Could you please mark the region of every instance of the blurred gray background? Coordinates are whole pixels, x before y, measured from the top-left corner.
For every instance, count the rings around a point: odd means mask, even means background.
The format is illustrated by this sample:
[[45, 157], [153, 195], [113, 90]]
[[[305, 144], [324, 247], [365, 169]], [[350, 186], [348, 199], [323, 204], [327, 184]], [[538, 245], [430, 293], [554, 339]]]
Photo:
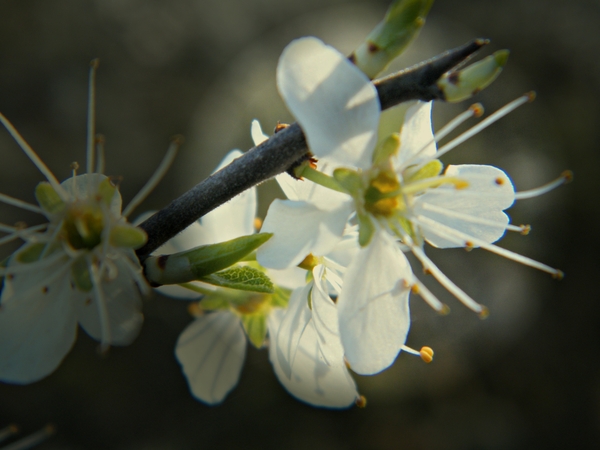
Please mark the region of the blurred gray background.
[[[541, 198], [521, 201], [509, 211], [514, 223], [530, 223], [534, 229], [528, 237], [508, 235], [500, 245], [566, 271], [563, 282], [483, 251], [427, 251], [443, 270], [467, 292], [490, 308], [491, 316], [483, 322], [435, 284], [428, 283], [453, 311], [441, 318], [415, 297], [411, 303], [413, 322], [408, 344], [417, 348], [429, 344], [437, 353], [432, 365], [402, 354], [392, 368], [375, 377], [356, 377], [360, 390], [368, 399], [368, 408], [338, 412], [312, 408], [291, 398], [277, 382], [265, 352], [250, 348], [240, 383], [220, 407], [208, 407], [192, 399], [173, 355], [174, 342], [190, 319], [184, 303], [156, 295], [144, 303], [145, 325], [134, 345], [112, 349], [107, 358], [97, 356], [96, 343], [81, 332], [75, 346], [59, 369], [45, 380], [25, 387], [0, 384], [0, 426], [15, 422], [29, 433], [52, 421], [59, 432], [39, 449], [198, 449], [202, 448], [321, 449], [482, 449], [597, 448], [600, 443], [599, 279], [597, 239], [600, 95], [600, 3], [596, 0], [437, 0], [421, 35], [394, 67], [402, 68], [478, 36], [493, 39], [484, 55], [501, 48], [511, 49], [509, 64], [499, 80], [476, 98], [490, 112], [529, 90], [536, 89], [539, 97], [447, 155], [444, 163], [489, 163], [507, 170], [519, 190], [537, 187], [567, 169], [575, 171], [575, 181]], [[292, 121], [277, 93], [274, 78], [277, 59], [284, 46], [295, 37], [314, 35], [349, 53], [382, 17], [389, 1], [289, 0], [5, 0], [0, 3], [0, 108], [61, 180], [67, 177], [72, 160], [84, 164], [88, 61], [97, 56], [101, 61], [97, 85], [97, 130], [106, 136], [106, 174], [123, 176], [121, 190], [125, 203], [132, 198], [160, 161], [173, 134], [184, 133], [187, 142], [169, 174], [138, 212], [162, 207], [209, 174], [230, 148], [250, 149], [250, 121], [255, 117], [270, 131], [278, 120]], [[33, 189], [42, 177], [5, 132], [0, 130], [0, 192], [34, 202]], [[36, 223], [41, 219], [0, 203], [1, 223]], [[471, 103], [435, 105], [434, 122], [437, 129]], [[278, 190], [268, 183], [261, 188], [261, 215]], [[5, 245], [1, 257], [13, 249]]]

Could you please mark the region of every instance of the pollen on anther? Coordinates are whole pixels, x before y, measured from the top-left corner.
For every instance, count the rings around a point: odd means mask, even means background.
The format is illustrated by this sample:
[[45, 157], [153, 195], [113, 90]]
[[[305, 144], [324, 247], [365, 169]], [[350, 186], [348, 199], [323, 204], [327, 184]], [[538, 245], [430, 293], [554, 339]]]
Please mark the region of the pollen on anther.
[[416, 295], [417, 294], [419, 294], [420, 290], [418, 285], [417, 284], [413, 284], [411, 287], [411, 292]]
[[423, 269], [423, 273], [426, 275], [431, 275], [432, 273], [432, 272], [429, 268], [425, 267]]
[[423, 347], [422, 347], [419, 353], [422, 360], [426, 363], [430, 363], [433, 361], [434, 351], [429, 347], [425, 346]]
[[484, 109], [482, 105], [480, 103], [476, 103], [472, 105], [471, 105], [469, 109], [473, 112], [473, 117], [477, 118], [481, 117], [484, 113]]
[[526, 224], [522, 224], [521, 226], [520, 224], [521, 232], [519, 232], [523, 235], [527, 235], [530, 233], [531, 229], [531, 225]]
[[564, 180], [565, 183], [570, 183], [573, 179], [574, 175], [572, 171], [570, 170], [565, 170], [561, 175], [561, 176]]
[[195, 317], [199, 317], [203, 315], [204, 311], [198, 302], [193, 302], [195, 303], [191, 303], [188, 307], [188, 310], [189, 314]]
[[358, 408], [362, 408], [361, 409], [366, 407], [367, 403], [366, 397], [363, 395], [361, 395], [355, 400], [355, 404]]
[[253, 223], [253, 227], [254, 225], [255, 230], [259, 230], [262, 226], [263, 222], [261, 218], [255, 217]]
[[282, 131], [284, 129], [288, 128], [290, 125], [285, 123], [281, 123], [279, 121], [275, 127], [274, 132], [275, 133]]
[[531, 102], [535, 100], [536, 96], [536, 92], [535, 91], [531, 91], [525, 94], [527, 97], [529, 102]]
[[49, 289], [48, 286], [44, 286], [42, 289], [42, 291], [44, 294], [48, 293]]
[[473, 250], [474, 246], [473, 242], [469, 241], [466, 241], [464, 245], [464, 247], [466, 251], [470, 251]]
[[78, 162], [75, 161], [70, 164], [70, 169], [73, 171], [77, 171], [79, 168], [80, 167]]
[[489, 310], [487, 307], [483, 306], [482, 305], [482, 309], [479, 313], [479, 318], [483, 320], [483, 319], [487, 319], [489, 316]]
[[450, 310], [451, 311], [449, 306], [445, 304], [444, 303], [439, 311], [436, 311], [441, 315], [446, 315], [450, 314]]
[[495, 183], [500, 186], [504, 184], [505, 182], [505, 180], [503, 178], [499, 177], [495, 179]]
[[560, 270], [556, 270], [552, 275], [553, 278], [560, 281], [561, 280], [564, 278], [564, 272]]

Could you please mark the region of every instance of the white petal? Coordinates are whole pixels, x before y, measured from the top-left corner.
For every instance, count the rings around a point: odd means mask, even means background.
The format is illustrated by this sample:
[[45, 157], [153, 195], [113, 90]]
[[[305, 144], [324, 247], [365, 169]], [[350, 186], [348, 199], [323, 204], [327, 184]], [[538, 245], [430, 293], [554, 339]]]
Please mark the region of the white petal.
[[437, 150], [432, 128], [431, 113], [432, 102], [424, 102], [418, 101], [407, 110], [402, 128], [400, 134], [400, 149], [394, 161], [397, 170], [402, 171], [406, 165], [418, 164], [421, 160], [434, 156]]
[[[504, 235], [510, 218], [502, 211], [512, 205], [515, 197], [514, 188], [509, 178], [503, 171], [492, 166], [478, 165], [461, 165], [457, 166], [448, 166], [445, 175], [462, 178], [470, 184], [467, 188], [458, 190], [453, 187], [445, 186], [429, 190], [415, 200], [413, 211], [415, 215], [423, 215], [476, 238], [483, 240], [489, 243], [495, 242]], [[463, 246], [455, 241], [447, 239], [428, 230], [422, 233], [431, 245], [442, 248], [447, 248]]]
[[178, 340], [175, 351], [178, 360], [187, 379], [192, 394], [198, 399], [209, 404], [217, 404], [223, 401], [226, 395], [237, 385], [245, 357], [246, 349], [246, 338], [239, 319], [229, 311], [220, 311], [207, 314], [196, 319], [183, 331]]
[[[91, 194], [95, 194], [98, 189], [98, 185], [108, 178], [102, 174], [95, 173], [93, 174], [87, 174], [79, 175], [75, 177], [71, 177], [62, 182], [61, 185], [71, 195], [72, 199], [80, 199], [89, 198]], [[111, 200], [110, 209], [116, 217], [121, 215], [122, 199], [119, 191], [117, 188], [113, 197]]]
[[320, 350], [325, 363], [332, 365], [338, 363], [343, 360], [344, 352], [339, 335], [338, 319], [338, 315], [336, 306], [328, 295], [326, 282], [323, 277], [325, 269], [323, 265], [318, 265], [313, 270], [314, 279], [315, 281], [311, 292], [312, 308], [312, 324], [315, 330], [318, 340]]
[[350, 197], [347, 202], [338, 205], [336, 209], [327, 211], [322, 210], [313, 205], [306, 202], [299, 202], [275, 200], [270, 206], [262, 227], [261, 232], [275, 233], [269, 240], [257, 250], [257, 261], [265, 267], [276, 269], [284, 269], [297, 265], [310, 253], [317, 255], [324, 255], [330, 252], [341, 238], [348, 219], [352, 211], [352, 205]]
[[[128, 345], [139, 335], [143, 322], [141, 295], [140, 291], [124, 261], [117, 258], [114, 262], [117, 274], [114, 279], [102, 280], [101, 287], [108, 312], [110, 335], [110, 339], [107, 343], [111, 345]], [[92, 290], [86, 295], [82, 293], [78, 301], [78, 320], [83, 329], [94, 339], [101, 341], [102, 337], [102, 330], [98, 308]]]
[[370, 244], [361, 250], [345, 274], [343, 288], [337, 303], [339, 319], [339, 329], [346, 356], [352, 369], [359, 374], [373, 374], [383, 370], [392, 364], [406, 339], [410, 324], [409, 306], [408, 301], [410, 291], [403, 282], [412, 283], [412, 274], [408, 261], [392, 237], [382, 231], [377, 231]]
[[[280, 366], [277, 354], [277, 344], [272, 341], [269, 350], [269, 357], [277, 377], [288, 392], [298, 399], [314, 406], [332, 408], [346, 408], [353, 405], [358, 396], [356, 386], [343, 361], [338, 361], [337, 364], [327, 365], [320, 357], [320, 352], [316, 334], [313, 327], [307, 327], [300, 342], [292, 368], [292, 373], [289, 379]], [[283, 311], [275, 310], [269, 317], [269, 330], [278, 329]]]
[[255, 146], [259, 145], [263, 142], [269, 139], [269, 136], [265, 134], [262, 130], [262, 128], [259, 121], [255, 119], [254, 119], [251, 124], [251, 136], [253, 140]]
[[300, 340], [306, 329], [311, 319], [311, 312], [308, 305], [308, 297], [313, 283], [309, 283], [302, 288], [295, 290], [290, 297], [288, 306], [283, 316], [279, 327], [273, 335], [273, 339], [277, 348], [277, 356], [278, 362], [283, 372], [288, 378], [291, 377], [292, 366], [294, 361]]
[[376, 90], [366, 76], [342, 54], [315, 38], [301, 38], [290, 43], [282, 53], [277, 70], [277, 81], [279, 90], [289, 109], [296, 118], [305, 133], [310, 150], [319, 158], [329, 158], [337, 163], [359, 167], [367, 167], [377, 140], [377, 133], [380, 111], [380, 106]]
[[76, 338], [77, 326], [76, 310], [70, 280], [70, 268], [63, 261], [52, 267], [40, 270], [36, 272], [5, 278], [0, 304], [0, 380], [12, 383], [25, 384], [40, 380], [54, 371], [62, 361], [71, 348]]

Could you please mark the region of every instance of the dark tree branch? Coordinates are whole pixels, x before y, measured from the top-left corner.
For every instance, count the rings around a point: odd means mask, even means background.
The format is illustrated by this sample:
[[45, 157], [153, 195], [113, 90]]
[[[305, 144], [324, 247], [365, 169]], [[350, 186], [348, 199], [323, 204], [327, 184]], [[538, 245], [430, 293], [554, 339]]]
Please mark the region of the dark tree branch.
[[[137, 250], [138, 257], [142, 260], [164, 243], [186, 228], [201, 217], [240, 193], [285, 171], [306, 154], [308, 149], [304, 135], [298, 124], [295, 123], [277, 133], [257, 147], [253, 148], [224, 168], [209, 177], [172, 202], [165, 208], [159, 211], [140, 225], [148, 235], [148, 242], [141, 248]], [[382, 109], [387, 109], [400, 103], [411, 100], [445, 100], [442, 92], [435, 83], [442, 75], [458, 65], [487, 43], [486, 39], [476, 39], [460, 47], [446, 52], [420, 64], [375, 81]]]

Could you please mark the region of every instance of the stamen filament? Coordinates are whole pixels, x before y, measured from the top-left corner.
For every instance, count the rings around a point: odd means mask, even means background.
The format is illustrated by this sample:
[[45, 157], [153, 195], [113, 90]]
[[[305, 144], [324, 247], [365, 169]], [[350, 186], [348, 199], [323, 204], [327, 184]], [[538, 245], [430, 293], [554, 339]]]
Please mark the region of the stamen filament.
[[411, 238], [406, 233], [401, 237], [404, 242], [411, 250], [417, 259], [419, 259], [425, 270], [428, 270], [440, 284], [466, 306], [470, 309], [479, 314], [486, 314], [486, 308], [478, 303], [474, 300], [454, 283], [427, 257], [422, 248], [414, 244]]
[[300, 177], [305, 178], [315, 183], [338, 192], [341, 192], [347, 194], [347, 191], [342, 188], [339, 184], [336, 179], [331, 176], [327, 175], [320, 171], [313, 168], [308, 165], [307, 164], [299, 175]]
[[435, 234], [463, 245], [467, 242], [504, 257], [520, 263], [524, 265], [529, 266], [548, 273], [558, 279], [562, 279], [564, 275], [562, 271], [556, 269], [527, 257], [487, 242], [454, 229], [427, 217], [420, 215], [414, 220], [421, 226], [427, 228]]
[[176, 156], [179, 149], [183, 142], [183, 137], [179, 136], [175, 136], [172, 141], [163, 159], [154, 173], [138, 193], [131, 201], [125, 209], [122, 214], [123, 217], [127, 217], [149, 194], [154, 189], [164, 176]]
[[98, 311], [101, 330], [100, 345], [100, 353], [106, 353], [110, 346], [111, 336], [110, 321], [107, 303], [101, 288], [101, 274], [100, 270], [92, 260], [91, 256], [87, 257], [88, 268], [92, 281], [94, 296]]
[[10, 205], [14, 206], [40, 214], [44, 214], [43, 210], [38, 206], [15, 198], [4, 194], [0, 193], [0, 201]]
[[105, 139], [103, 135], [97, 133], [95, 140], [96, 144], [97, 158], [96, 167], [97, 173], [104, 173], [105, 169], [105, 148], [104, 150]]
[[418, 295], [433, 309], [437, 312], [446, 315], [449, 311], [449, 307], [441, 302], [424, 284], [415, 277], [413, 286], [411, 288], [412, 293]]
[[0, 113], [0, 121], [19, 146], [39, 170], [45, 177], [63, 201], [68, 201], [69, 196], [65, 189], [60, 184], [56, 178], [45, 164], [14, 127], [2, 113]]
[[532, 101], [534, 97], [534, 93], [528, 93], [514, 100], [498, 110], [488, 117], [459, 136], [440, 148], [433, 158], [438, 159], [443, 155], [477, 134], [484, 129], [501, 118], [513, 111], [520, 106], [528, 102]]
[[546, 193], [562, 185], [571, 181], [573, 177], [573, 173], [569, 170], [564, 172], [556, 179], [548, 183], [537, 188], [519, 192], [515, 193], [515, 198], [518, 200], [533, 198]]
[[408, 195], [424, 191], [425, 189], [437, 187], [443, 184], [453, 184], [456, 189], [463, 189], [468, 187], [468, 182], [458, 177], [442, 176], [433, 177], [408, 183], [402, 186], [401, 190], [403, 194]]
[[41, 443], [51, 436], [55, 433], [55, 427], [49, 424], [40, 430], [13, 443], [9, 445], [2, 448], [2, 450], [26, 450], [31, 448]]
[[86, 163], [87, 167], [86, 170], [88, 174], [94, 173], [95, 155], [95, 108], [96, 98], [95, 87], [96, 71], [99, 65], [99, 59], [93, 59], [90, 64], [90, 68], [88, 86], [88, 106], [87, 129], [87, 148]]

